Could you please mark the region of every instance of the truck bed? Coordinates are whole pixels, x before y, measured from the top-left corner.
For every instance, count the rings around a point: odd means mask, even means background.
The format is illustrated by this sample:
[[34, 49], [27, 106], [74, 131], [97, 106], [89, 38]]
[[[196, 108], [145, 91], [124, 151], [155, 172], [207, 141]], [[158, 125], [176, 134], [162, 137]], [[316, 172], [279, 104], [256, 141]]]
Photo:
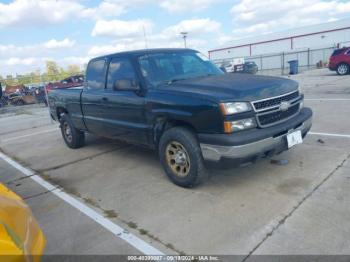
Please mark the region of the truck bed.
[[81, 105], [81, 96], [83, 89], [82, 85], [81, 87], [76, 87], [64, 89], [57, 89], [50, 91], [48, 95], [49, 97], [50, 111], [52, 116], [55, 120], [59, 120], [59, 114], [61, 113], [61, 109], [65, 109], [66, 111], [71, 112], [70, 116], [75, 124], [78, 126], [83, 126], [83, 115]]

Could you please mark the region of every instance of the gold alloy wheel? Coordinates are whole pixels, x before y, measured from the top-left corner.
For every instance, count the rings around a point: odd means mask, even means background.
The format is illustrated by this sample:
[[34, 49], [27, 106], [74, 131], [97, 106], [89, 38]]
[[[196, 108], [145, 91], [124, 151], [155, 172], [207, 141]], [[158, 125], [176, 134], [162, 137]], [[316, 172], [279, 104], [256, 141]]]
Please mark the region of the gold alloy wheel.
[[172, 170], [175, 175], [179, 177], [186, 177], [188, 174], [190, 170], [190, 161], [189, 156], [184, 146], [178, 142], [174, 141], [170, 142], [169, 142], [166, 148], [166, 159], [169, 166]]
[[72, 142], [73, 139], [71, 129], [67, 122], [66, 121], [63, 125], [63, 129], [64, 133], [65, 136], [68, 141], [68, 142]]

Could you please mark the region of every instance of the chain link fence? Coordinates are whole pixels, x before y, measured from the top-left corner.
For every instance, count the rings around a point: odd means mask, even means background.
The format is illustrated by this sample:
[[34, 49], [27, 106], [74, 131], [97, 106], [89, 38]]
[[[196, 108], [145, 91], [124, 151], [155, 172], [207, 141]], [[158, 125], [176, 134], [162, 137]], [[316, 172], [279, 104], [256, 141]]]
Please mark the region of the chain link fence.
[[[299, 72], [311, 69], [318, 68], [327, 67], [328, 65], [329, 58], [335, 49], [338, 49], [335, 47], [326, 47], [328, 48], [307, 49], [289, 52], [284, 52], [278, 53], [244, 57], [244, 62], [255, 62], [258, 67], [258, 74], [284, 75], [289, 74], [290, 67], [288, 62], [294, 60], [298, 60], [299, 68]], [[243, 57], [231, 57], [223, 59], [214, 59], [212, 60], [214, 63], [219, 65], [231, 62], [235, 59]], [[350, 41], [346, 43], [341, 43], [344, 45], [350, 45]]]

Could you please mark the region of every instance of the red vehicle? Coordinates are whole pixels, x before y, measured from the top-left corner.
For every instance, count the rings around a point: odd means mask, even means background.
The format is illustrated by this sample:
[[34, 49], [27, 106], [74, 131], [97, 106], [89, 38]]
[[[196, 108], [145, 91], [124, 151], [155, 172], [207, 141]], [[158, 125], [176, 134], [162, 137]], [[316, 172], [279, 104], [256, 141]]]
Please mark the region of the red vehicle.
[[338, 75], [345, 75], [350, 73], [350, 47], [343, 47], [345, 48], [337, 49], [335, 50], [331, 56], [329, 62], [329, 69], [338, 73]]
[[65, 88], [78, 87], [83, 85], [84, 81], [84, 76], [82, 75], [74, 75], [76, 76], [71, 76], [62, 80], [61, 81], [47, 84], [45, 88], [46, 88], [47, 92], [49, 92], [54, 89], [59, 88]]

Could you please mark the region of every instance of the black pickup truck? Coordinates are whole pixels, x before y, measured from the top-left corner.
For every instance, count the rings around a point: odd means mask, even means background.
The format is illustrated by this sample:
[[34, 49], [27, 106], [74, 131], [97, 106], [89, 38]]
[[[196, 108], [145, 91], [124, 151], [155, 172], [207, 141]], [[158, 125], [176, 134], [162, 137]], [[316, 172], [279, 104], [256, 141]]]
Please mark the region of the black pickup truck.
[[241, 74], [225, 74], [205, 57], [195, 50], [185, 49], [151, 49], [118, 53], [93, 59], [88, 63], [84, 87], [51, 91], [49, 95], [49, 103], [52, 118], [60, 122], [60, 126], [64, 140], [70, 148], [78, 148], [84, 145], [84, 133], [88, 132], [109, 138], [124, 140], [131, 143], [155, 149], [159, 155], [160, 161], [167, 175], [175, 184], [186, 187], [193, 187], [205, 177], [205, 161], [239, 164], [253, 162], [259, 158], [272, 156], [302, 142], [303, 138], [311, 128], [312, 120], [312, 110], [303, 106], [303, 95], [300, 91], [297, 82], [282, 78]]

